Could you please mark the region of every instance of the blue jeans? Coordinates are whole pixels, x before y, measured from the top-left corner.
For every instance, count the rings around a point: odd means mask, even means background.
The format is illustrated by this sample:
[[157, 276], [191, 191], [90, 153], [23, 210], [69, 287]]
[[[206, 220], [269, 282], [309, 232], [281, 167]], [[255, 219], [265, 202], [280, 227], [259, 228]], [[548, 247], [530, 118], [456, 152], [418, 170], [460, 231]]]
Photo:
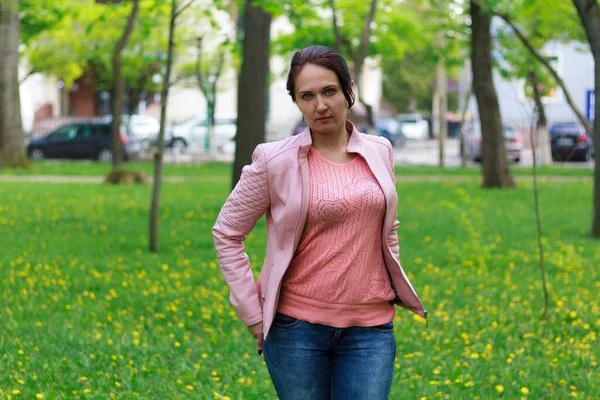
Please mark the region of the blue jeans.
[[314, 324], [277, 313], [273, 324], [263, 345], [264, 357], [272, 380], [280, 400], [383, 400], [388, 399], [391, 386], [396, 350], [396, 344], [392, 322], [374, 327], [359, 327], [337, 328], [318, 324]]

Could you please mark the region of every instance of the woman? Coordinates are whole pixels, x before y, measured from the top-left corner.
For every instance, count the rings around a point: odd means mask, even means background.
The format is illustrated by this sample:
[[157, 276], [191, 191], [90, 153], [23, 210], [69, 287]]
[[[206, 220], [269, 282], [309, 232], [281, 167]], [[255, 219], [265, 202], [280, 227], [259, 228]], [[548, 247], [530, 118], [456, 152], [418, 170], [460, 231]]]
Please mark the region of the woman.
[[[219, 265], [231, 290], [230, 301], [256, 341], [259, 355], [264, 347], [265, 361], [278, 395], [282, 400], [305, 399], [387, 399], [391, 386], [396, 346], [393, 328], [394, 303], [423, 316], [427, 314], [400, 265], [396, 215], [398, 201], [395, 187], [392, 147], [386, 139], [359, 133], [346, 116], [354, 101], [353, 84], [346, 62], [340, 54], [327, 47], [311, 46], [294, 54], [288, 76], [287, 89], [309, 126], [300, 134], [277, 142], [258, 145], [254, 152], [251, 165], [244, 167], [241, 178], [224, 205], [213, 229]], [[267, 233], [267, 250], [261, 274], [255, 284], [243, 241], [261, 215], [266, 215]]]

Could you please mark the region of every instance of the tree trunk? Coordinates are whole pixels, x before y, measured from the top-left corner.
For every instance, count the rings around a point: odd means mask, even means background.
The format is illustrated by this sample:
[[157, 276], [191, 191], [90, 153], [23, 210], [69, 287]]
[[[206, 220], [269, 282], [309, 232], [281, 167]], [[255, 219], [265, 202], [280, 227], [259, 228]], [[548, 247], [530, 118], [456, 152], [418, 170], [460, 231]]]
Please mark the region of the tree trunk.
[[121, 38], [115, 47], [112, 58], [113, 78], [114, 85], [113, 89], [112, 106], [112, 119], [111, 138], [112, 136], [113, 169], [117, 169], [123, 161], [123, 157], [120, 126], [121, 114], [123, 106], [124, 86], [121, 70], [121, 54], [123, 49], [126, 45], [133, 28], [139, 5], [139, 0], [133, 0], [133, 6], [128, 19], [126, 27]]
[[[600, 99], [600, 9], [596, 0], [573, 0], [583, 26], [594, 58], [595, 66], [594, 70], [595, 74], [595, 102], [593, 136], [594, 150], [596, 155], [600, 154], [600, 102], [597, 100]], [[593, 213], [592, 218], [592, 236], [600, 239], [600, 163], [595, 158]]]
[[149, 242], [150, 251], [157, 253], [159, 251], [158, 230], [158, 219], [162, 178], [162, 170], [163, 156], [165, 144], [164, 142], [166, 118], [166, 112], [173, 60], [174, 36], [177, 13], [177, 0], [172, 0], [171, 8], [171, 14], [169, 30], [168, 52], [166, 64], [166, 72], [162, 83], [161, 98], [161, 108], [160, 127], [156, 152], [154, 155], [154, 171], [152, 196], [150, 214], [149, 228], [150, 244]]
[[236, 185], [240, 177], [243, 166], [251, 163], [251, 159], [254, 148], [265, 140], [265, 121], [267, 108], [269, 60], [270, 30], [272, 15], [260, 8], [252, 5], [252, 0], [246, 0], [246, 8], [244, 18], [243, 60], [238, 85], [238, 111], [235, 158], [232, 179], [232, 188]]
[[18, 74], [19, 57], [18, 51], [20, 26], [18, 14], [19, 1], [0, 0], [0, 168], [26, 166], [28, 162], [25, 154], [24, 135], [22, 126], [20, 100], [20, 88]]
[[503, 128], [498, 101], [493, 81], [492, 68], [490, 27], [491, 23], [491, 17], [481, 12], [481, 8], [472, 0], [471, 0], [470, 11], [472, 23], [471, 50], [471, 56], [473, 76], [473, 86], [478, 105], [478, 110], [480, 121], [482, 141], [482, 160], [483, 188], [489, 188], [493, 187], [500, 188], [516, 186], [509, 171], [504, 141]]
[[550, 143], [548, 135], [547, 122], [544, 106], [541, 99], [542, 97], [539, 82], [536, 74], [531, 70], [528, 74], [528, 79], [534, 94], [534, 99], [537, 118], [536, 124], [535, 141], [531, 141], [535, 147], [536, 159], [537, 165], [551, 165], [552, 163]]

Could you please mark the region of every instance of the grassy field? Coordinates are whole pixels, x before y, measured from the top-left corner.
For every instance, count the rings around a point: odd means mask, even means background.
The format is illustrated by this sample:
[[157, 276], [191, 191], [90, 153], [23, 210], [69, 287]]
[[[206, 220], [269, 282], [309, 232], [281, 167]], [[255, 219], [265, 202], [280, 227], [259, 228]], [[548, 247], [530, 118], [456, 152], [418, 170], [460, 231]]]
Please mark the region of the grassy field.
[[[33, 163], [31, 168], [25, 169], [0, 170], [0, 174], [9, 175], [49, 175], [72, 176], [104, 176], [110, 171], [110, 164], [90, 161], [44, 161]], [[165, 164], [164, 169], [164, 176], [181, 176], [188, 177], [214, 175], [230, 177], [232, 164], [214, 162], [197, 165], [189, 164]], [[446, 176], [468, 176], [476, 178], [481, 177], [481, 170], [479, 166], [473, 166], [466, 168], [443, 168], [428, 166], [397, 166], [396, 171], [397, 175]], [[588, 177], [593, 177], [593, 169], [585, 167], [573, 167], [577, 164], [558, 164], [551, 166], [538, 168], [538, 175], [545, 176]], [[154, 168], [152, 162], [130, 162], [123, 165], [124, 169], [138, 169], [143, 170], [149, 175], [153, 174]], [[515, 177], [532, 176], [532, 168], [513, 166], [510, 170]]]
[[[228, 182], [165, 183], [161, 207], [161, 254], [147, 252], [150, 186], [110, 187], [94, 184], [0, 183], [0, 399], [118, 398], [171, 399], [274, 399], [276, 395], [261, 357], [256, 354], [253, 341], [228, 304], [228, 290], [217, 267], [210, 229], [228, 192]], [[546, 321], [540, 317], [543, 299], [537, 261], [531, 185], [525, 181], [515, 191], [480, 190], [475, 181], [402, 183], [398, 184], [402, 264], [432, 316], [427, 330], [423, 320], [404, 310], [398, 310], [395, 322], [398, 353], [391, 399], [497, 399], [600, 398], [600, 358], [599, 243], [588, 238], [591, 213], [591, 182], [546, 182], [541, 189], [545, 257], [551, 301]], [[245, 241], [256, 273], [264, 255], [264, 224], [261, 220]]]

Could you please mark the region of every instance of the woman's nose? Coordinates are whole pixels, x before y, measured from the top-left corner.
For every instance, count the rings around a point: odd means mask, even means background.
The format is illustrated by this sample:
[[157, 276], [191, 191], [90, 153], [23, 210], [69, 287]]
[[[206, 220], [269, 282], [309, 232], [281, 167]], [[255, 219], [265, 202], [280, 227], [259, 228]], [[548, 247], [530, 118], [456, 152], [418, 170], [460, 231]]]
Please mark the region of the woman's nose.
[[322, 97], [318, 96], [317, 97], [317, 111], [322, 112], [326, 111], [327, 110], [327, 106]]

